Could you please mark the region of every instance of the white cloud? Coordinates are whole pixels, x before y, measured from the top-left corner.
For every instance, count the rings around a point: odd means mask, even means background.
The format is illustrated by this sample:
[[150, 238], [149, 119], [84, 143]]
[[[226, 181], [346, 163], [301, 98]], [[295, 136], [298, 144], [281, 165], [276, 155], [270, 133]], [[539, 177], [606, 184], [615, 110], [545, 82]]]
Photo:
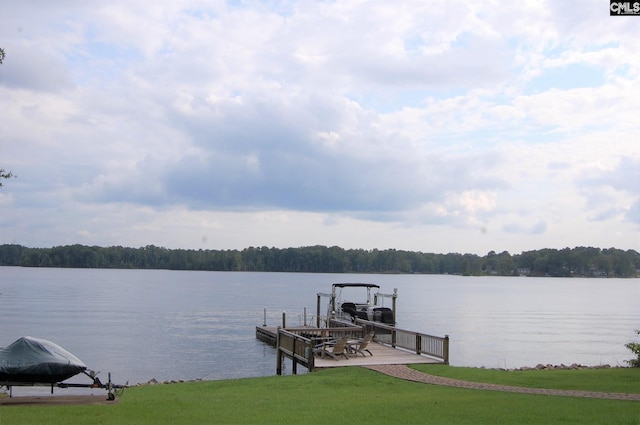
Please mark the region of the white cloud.
[[506, 223], [503, 227], [505, 231], [509, 233], [522, 234], [532, 234], [536, 235], [545, 233], [548, 226], [546, 222], [542, 221], [538, 221], [534, 223], [528, 223], [524, 224], [520, 222], [516, 222]]
[[1, 82], [8, 87], [19, 89], [27, 89], [41, 91], [48, 91], [59, 92], [73, 87], [72, 77], [69, 71], [61, 60], [44, 51], [33, 46], [25, 45], [14, 45], [15, 50], [19, 50], [20, 54], [17, 55], [13, 54], [3, 67], [2, 77]]
[[625, 220], [636, 224], [640, 223], [640, 218], [638, 214], [638, 205], [640, 205], [640, 158], [633, 158], [623, 157], [615, 167], [587, 170], [578, 182], [587, 201], [587, 207], [590, 212], [589, 218], [596, 221], [613, 220]]
[[459, 2], [352, 2], [228, 3], [223, 1], [163, 2], [41, 2], [33, 0], [12, 4], [0, 18], [0, 36], [8, 55], [0, 70], [0, 104], [6, 116], [0, 135], [1, 167], [18, 174], [1, 189], [2, 202], [11, 206], [2, 223], [2, 242], [44, 246], [72, 243], [143, 246], [150, 243], [172, 247], [217, 247], [330, 245], [487, 253], [494, 251], [589, 245], [640, 249], [638, 238], [638, 131], [639, 32], [629, 19], [612, 19], [596, 0], [569, 7], [561, 2], [477, 3]]

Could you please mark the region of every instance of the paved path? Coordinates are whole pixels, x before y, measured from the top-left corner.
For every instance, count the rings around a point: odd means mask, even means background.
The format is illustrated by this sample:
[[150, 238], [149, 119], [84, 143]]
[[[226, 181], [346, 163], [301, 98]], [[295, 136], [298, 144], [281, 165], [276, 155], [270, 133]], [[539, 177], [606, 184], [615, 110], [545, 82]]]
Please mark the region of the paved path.
[[640, 394], [624, 393], [610, 393], [586, 391], [562, 390], [519, 387], [466, 381], [436, 376], [414, 370], [404, 365], [373, 365], [364, 367], [390, 376], [406, 380], [436, 385], [473, 389], [477, 389], [518, 393], [547, 395], [580, 397], [621, 400], [633, 400], [640, 401]]

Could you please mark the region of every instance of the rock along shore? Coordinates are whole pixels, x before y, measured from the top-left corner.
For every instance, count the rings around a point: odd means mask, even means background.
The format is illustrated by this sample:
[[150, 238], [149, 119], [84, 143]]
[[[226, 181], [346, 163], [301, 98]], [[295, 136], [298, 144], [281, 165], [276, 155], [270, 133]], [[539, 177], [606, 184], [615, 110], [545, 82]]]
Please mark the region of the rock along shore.
[[[599, 365], [593, 366], [587, 366], [574, 363], [570, 365], [560, 364], [561, 365], [545, 364], [540, 363], [533, 367], [526, 366], [518, 368], [512, 368], [508, 369], [500, 368], [494, 370], [517, 371], [546, 370], [572, 370], [595, 369], [624, 368], [628, 366], [612, 366], [608, 364]], [[486, 369], [483, 366], [482, 369]]]
[[[570, 365], [560, 364], [561, 365], [545, 364], [540, 363], [533, 367], [525, 366], [517, 368], [512, 368], [508, 369], [502, 368], [490, 368], [480, 367], [480, 369], [487, 369], [507, 371], [521, 371], [544, 370], [572, 370], [595, 369], [625, 368], [629, 366], [612, 366], [608, 364], [589, 366], [574, 363]], [[164, 385], [182, 383], [201, 382], [205, 380], [200, 378], [189, 380], [175, 380], [159, 381], [153, 378], [148, 381], [143, 383], [139, 383], [132, 386]]]

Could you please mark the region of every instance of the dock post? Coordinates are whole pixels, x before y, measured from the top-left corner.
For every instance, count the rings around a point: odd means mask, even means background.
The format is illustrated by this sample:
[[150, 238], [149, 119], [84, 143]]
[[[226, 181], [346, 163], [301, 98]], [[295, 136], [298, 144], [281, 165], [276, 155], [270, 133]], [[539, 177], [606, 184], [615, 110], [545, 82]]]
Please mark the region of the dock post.
[[263, 326], [265, 326], [266, 328], [267, 322], [266, 324], [267, 318], [267, 311], [266, 307], [264, 307], [263, 316]]
[[443, 354], [444, 359], [444, 364], [449, 365], [449, 335], [445, 335], [444, 340], [443, 349], [444, 353]]
[[304, 309], [303, 318], [303, 326], [306, 327], [307, 325], [307, 309], [305, 305]]
[[283, 357], [282, 353], [280, 349], [279, 339], [280, 337], [279, 333], [280, 327], [277, 328], [276, 339], [277, 363], [276, 367], [276, 371], [277, 375], [282, 375], [282, 367]]
[[317, 296], [317, 304], [316, 323], [316, 327], [319, 328], [321, 323], [320, 319], [321, 311], [320, 313], [321, 305], [321, 297], [319, 293]]
[[392, 329], [391, 342], [391, 346], [394, 348], [396, 348], [396, 329], [394, 328]]
[[335, 314], [336, 308], [336, 291], [335, 287], [332, 287], [331, 301], [330, 304], [332, 313]]
[[314, 360], [315, 356], [314, 355], [314, 351], [312, 347], [306, 347], [305, 350], [305, 356], [307, 360], [307, 369], [311, 372], [313, 371], [314, 367]]
[[393, 318], [394, 326], [395, 326], [397, 322], [396, 317], [396, 302], [398, 294], [398, 292], [397, 288], [394, 288], [394, 292], [392, 298], [392, 306]]
[[282, 328], [286, 328], [286, 311], [283, 311], [282, 314]]
[[298, 364], [296, 357], [296, 344], [297, 340], [295, 337], [293, 340], [293, 344], [292, 353], [293, 351], [292, 360], [292, 373], [293, 375], [297, 375], [297, 362]]

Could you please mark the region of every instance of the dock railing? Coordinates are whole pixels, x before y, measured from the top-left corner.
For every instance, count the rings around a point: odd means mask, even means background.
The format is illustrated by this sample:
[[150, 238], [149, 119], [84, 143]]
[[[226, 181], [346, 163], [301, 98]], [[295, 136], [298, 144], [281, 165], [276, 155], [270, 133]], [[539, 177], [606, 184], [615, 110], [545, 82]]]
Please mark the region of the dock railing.
[[283, 355], [293, 360], [293, 374], [297, 373], [297, 364], [300, 363], [311, 371], [313, 368], [313, 361], [314, 357], [313, 350], [314, 348], [312, 340], [291, 330], [279, 328], [277, 336], [277, 374], [281, 376], [282, 372]]
[[377, 322], [369, 321], [360, 319], [356, 319], [355, 324], [362, 326], [364, 335], [373, 332], [375, 341], [397, 348], [405, 349], [416, 353], [426, 355], [440, 360], [445, 364], [449, 364], [449, 336], [439, 337], [412, 331], [404, 330]]
[[323, 328], [302, 327], [292, 328], [277, 327], [276, 345], [277, 353], [277, 374], [282, 375], [282, 366], [284, 357], [290, 358], [293, 362], [292, 374], [297, 374], [298, 363], [312, 372], [314, 368], [315, 350], [323, 341], [338, 339], [344, 335], [355, 339], [374, 332], [374, 341], [396, 348], [413, 352], [418, 355], [425, 355], [441, 361], [445, 364], [449, 364], [449, 339], [447, 335], [440, 337], [402, 329], [376, 322], [359, 319], [354, 323], [338, 319], [329, 319], [329, 327]]
[[306, 327], [296, 328], [278, 328], [276, 345], [277, 353], [277, 374], [282, 375], [282, 362], [284, 355], [293, 361], [292, 373], [297, 374], [297, 365], [300, 364], [310, 371], [314, 370], [314, 351], [316, 346], [329, 339], [336, 339], [343, 336], [348, 336], [354, 338], [360, 338], [364, 335], [362, 326], [352, 324], [349, 326], [339, 326], [327, 328], [310, 328]]

